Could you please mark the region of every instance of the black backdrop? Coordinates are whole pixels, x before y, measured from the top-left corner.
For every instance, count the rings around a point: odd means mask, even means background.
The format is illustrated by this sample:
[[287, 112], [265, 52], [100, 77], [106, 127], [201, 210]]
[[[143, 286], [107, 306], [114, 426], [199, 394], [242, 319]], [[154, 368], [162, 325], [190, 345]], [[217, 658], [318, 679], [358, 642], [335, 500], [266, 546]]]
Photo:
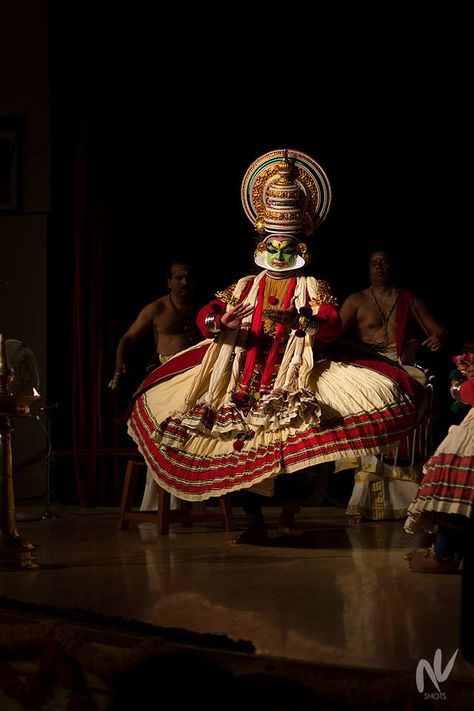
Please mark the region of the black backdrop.
[[[366, 284], [367, 250], [372, 246], [387, 245], [401, 258], [405, 280], [427, 297], [441, 319], [453, 319], [457, 330], [463, 322], [456, 313], [457, 292], [467, 293], [468, 269], [463, 258], [451, 269], [449, 261], [467, 247], [457, 220], [462, 202], [460, 176], [468, 172], [464, 126], [462, 50], [451, 43], [454, 25], [446, 15], [407, 19], [402, 10], [387, 19], [369, 14], [376, 26], [366, 27], [363, 7], [354, 15], [348, 10], [332, 22], [309, 23], [303, 36], [304, 17], [287, 7], [286, 30], [297, 17], [299, 31], [279, 41], [274, 33], [282, 18], [270, 14], [261, 25], [253, 14], [234, 17], [232, 31], [224, 24], [212, 29], [205, 10], [170, 8], [170, 18], [165, 25], [144, 2], [123, 10], [85, 2], [77, 5], [73, 16], [63, 3], [52, 3], [50, 15], [53, 139], [57, 148], [67, 138], [78, 115], [86, 117], [89, 144], [101, 157], [106, 205], [104, 210], [112, 245], [126, 244], [109, 250], [107, 268], [118, 271], [136, 295], [136, 307], [156, 295], [164, 279], [162, 266], [181, 243], [194, 245], [212, 291], [248, 270], [254, 235], [240, 205], [240, 182], [249, 164], [267, 150], [288, 146], [308, 152], [319, 161], [328, 174], [335, 194], [329, 218], [312, 240], [315, 273], [328, 277], [341, 298]], [[52, 180], [62, 182], [68, 166], [66, 157]]]
[[[312, 273], [329, 281], [341, 302], [350, 292], [367, 286], [367, 253], [372, 248], [388, 248], [400, 261], [402, 281], [423, 296], [439, 321], [453, 333], [453, 350], [474, 336], [469, 306], [470, 286], [469, 241], [458, 220], [463, 202], [461, 178], [467, 164], [458, 55], [444, 43], [450, 28], [440, 25], [434, 34], [406, 29], [392, 41], [387, 34], [353, 33], [347, 41], [340, 36], [332, 43], [314, 27], [313, 46], [304, 36], [278, 41], [268, 28], [266, 35], [244, 20], [233, 30], [210, 31], [204, 16], [188, 15], [161, 26], [141, 4], [121, 14], [82, 5], [73, 18], [59, 2], [50, 11], [51, 91], [53, 125], [52, 206], [49, 259], [50, 313], [50, 380], [54, 399], [70, 399], [68, 377], [58, 375], [73, 346], [71, 315], [77, 295], [70, 289], [75, 279], [85, 293], [95, 283], [92, 308], [103, 322], [103, 380], [113, 370], [114, 345], [141, 307], [164, 292], [168, 263], [173, 254], [188, 254], [198, 266], [207, 297], [251, 270], [254, 235], [240, 204], [240, 181], [251, 162], [265, 151], [287, 147], [305, 151], [317, 159], [328, 174], [334, 194], [329, 217], [309, 242], [313, 253]], [[79, 275], [76, 252], [78, 221], [84, 221], [89, 251], [100, 250], [93, 274]], [[82, 188], [87, 199], [77, 200], [81, 160], [86, 162]], [[57, 333], [62, 332], [61, 351], [56, 346]], [[68, 433], [63, 432], [61, 445], [67, 447]], [[89, 347], [97, 348], [97, 332]]]

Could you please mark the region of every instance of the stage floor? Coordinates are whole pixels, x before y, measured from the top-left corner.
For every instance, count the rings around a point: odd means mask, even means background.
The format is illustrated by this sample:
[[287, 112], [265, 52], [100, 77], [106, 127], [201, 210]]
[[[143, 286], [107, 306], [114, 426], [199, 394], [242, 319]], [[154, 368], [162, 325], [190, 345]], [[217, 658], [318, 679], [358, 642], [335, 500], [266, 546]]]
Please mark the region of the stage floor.
[[[60, 516], [46, 521], [30, 521], [26, 518], [42, 508], [17, 505], [19, 532], [38, 546], [38, 569], [2, 571], [1, 595], [17, 600], [80, 609], [170, 627], [229, 636], [233, 640], [251, 640], [257, 654], [293, 660], [356, 668], [412, 672], [414, 685], [416, 667], [422, 657], [432, 664], [436, 649], [442, 652], [442, 669], [460, 645], [460, 617], [461, 575], [424, 575], [411, 573], [403, 556], [418, 540], [403, 532], [402, 522], [367, 523], [351, 528], [342, 509], [327, 507], [303, 507], [296, 521], [306, 531], [300, 539], [277, 537], [274, 528], [279, 509], [267, 508], [264, 513], [270, 528], [270, 546], [228, 545], [233, 535], [212, 524], [196, 524], [192, 529], [173, 525], [169, 536], [158, 536], [153, 523], [130, 524], [128, 531], [117, 531], [118, 509], [88, 509], [52, 507]], [[474, 667], [459, 654], [449, 678], [474, 682]], [[234, 510], [237, 527], [243, 528], [242, 510]]]

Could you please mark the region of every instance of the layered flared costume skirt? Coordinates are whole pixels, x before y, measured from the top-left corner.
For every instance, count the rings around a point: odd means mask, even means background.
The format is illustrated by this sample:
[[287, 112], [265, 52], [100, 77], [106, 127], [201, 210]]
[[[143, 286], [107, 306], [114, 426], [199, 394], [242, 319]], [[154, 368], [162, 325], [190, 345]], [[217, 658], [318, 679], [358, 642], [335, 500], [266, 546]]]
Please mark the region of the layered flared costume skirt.
[[128, 430], [148, 464], [158, 484], [170, 493], [187, 500], [198, 501], [248, 488], [283, 473], [292, 473], [317, 464], [349, 457], [379, 452], [402, 437], [416, 422], [418, 402], [417, 384], [399, 368], [377, 363], [375, 369], [352, 364], [322, 360], [314, 365], [306, 389], [319, 405], [318, 422], [306, 413], [304, 398], [295, 405], [284, 393], [283, 398], [290, 409], [300, 408], [301, 412], [276, 428], [266, 427], [264, 422], [255, 427], [252, 412], [223, 406], [219, 410], [221, 423], [238, 415], [246, 427], [242, 435], [224, 431], [210, 424], [193, 428], [192, 420], [199, 412], [199, 407], [189, 412], [184, 398], [201, 365], [184, 369], [142, 390], [136, 399], [128, 423]]
[[450, 514], [472, 517], [474, 504], [474, 407], [468, 413], [460, 425], [451, 426], [447, 435], [423, 468], [423, 476], [416, 497], [409, 507], [405, 530], [410, 533], [420, 529], [433, 533], [440, 518]]

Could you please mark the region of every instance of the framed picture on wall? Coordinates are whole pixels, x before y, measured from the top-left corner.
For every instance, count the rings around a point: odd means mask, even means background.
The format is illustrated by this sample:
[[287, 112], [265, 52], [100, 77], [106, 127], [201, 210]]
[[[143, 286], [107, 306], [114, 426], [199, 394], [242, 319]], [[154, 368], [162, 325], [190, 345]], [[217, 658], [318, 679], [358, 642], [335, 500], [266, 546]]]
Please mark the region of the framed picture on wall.
[[21, 207], [21, 153], [22, 121], [20, 118], [0, 117], [0, 212], [10, 212], [19, 211]]

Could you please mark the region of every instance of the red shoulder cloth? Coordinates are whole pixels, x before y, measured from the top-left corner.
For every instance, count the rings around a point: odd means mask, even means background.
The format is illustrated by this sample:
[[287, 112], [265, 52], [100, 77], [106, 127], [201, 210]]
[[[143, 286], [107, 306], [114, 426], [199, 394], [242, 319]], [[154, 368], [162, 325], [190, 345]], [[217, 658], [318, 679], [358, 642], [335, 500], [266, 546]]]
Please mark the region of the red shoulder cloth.
[[411, 304], [415, 294], [409, 290], [404, 289], [399, 291], [397, 299], [396, 317], [397, 337], [397, 354], [399, 358], [402, 355], [407, 334], [408, 319], [410, 314]]

